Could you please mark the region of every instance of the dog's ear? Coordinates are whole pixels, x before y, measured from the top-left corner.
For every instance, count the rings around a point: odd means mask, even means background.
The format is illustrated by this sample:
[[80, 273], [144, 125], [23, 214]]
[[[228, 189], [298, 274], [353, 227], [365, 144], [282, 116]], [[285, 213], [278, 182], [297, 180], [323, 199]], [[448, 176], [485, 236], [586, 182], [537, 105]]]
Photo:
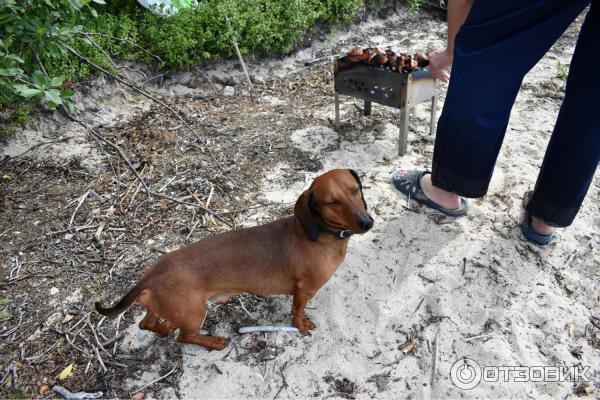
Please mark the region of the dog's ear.
[[318, 220], [316, 219], [312, 210], [314, 199], [312, 192], [308, 190], [303, 192], [296, 202], [294, 209], [294, 214], [299, 221], [304, 231], [311, 241], [317, 241], [320, 233]]
[[362, 183], [356, 171], [352, 169], [349, 169], [350, 174], [351, 173], [358, 183], [360, 188], [361, 196], [364, 206], [365, 210], [367, 210], [367, 204], [365, 200], [363, 192], [363, 188]]

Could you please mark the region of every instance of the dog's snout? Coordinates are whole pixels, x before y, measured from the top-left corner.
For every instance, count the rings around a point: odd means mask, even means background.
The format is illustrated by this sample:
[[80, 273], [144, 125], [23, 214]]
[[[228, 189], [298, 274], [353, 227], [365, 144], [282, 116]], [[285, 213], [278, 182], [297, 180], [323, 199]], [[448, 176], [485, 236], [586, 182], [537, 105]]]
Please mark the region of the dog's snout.
[[361, 228], [365, 232], [369, 230], [373, 227], [374, 221], [373, 219], [369, 214], [362, 216], [359, 219], [359, 224]]

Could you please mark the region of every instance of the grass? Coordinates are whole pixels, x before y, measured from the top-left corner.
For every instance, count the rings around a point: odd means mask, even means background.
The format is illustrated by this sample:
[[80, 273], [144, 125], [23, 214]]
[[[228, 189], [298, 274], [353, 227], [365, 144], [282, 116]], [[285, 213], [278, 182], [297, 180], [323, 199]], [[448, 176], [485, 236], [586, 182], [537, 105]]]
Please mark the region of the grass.
[[413, 8], [413, 10], [421, 8], [426, 2], [426, 0], [407, 0], [407, 3], [412, 10]]
[[[7, 123], [0, 122], [0, 137], [11, 137], [15, 135], [17, 127], [22, 126], [30, 121], [32, 109], [30, 103], [21, 103], [10, 106], [12, 107], [6, 109], [7, 118], [6, 119]], [[2, 286], [2, 281], [0, 281], [0, 286]]]
[[569, 66], [568, 64], [564, 64], [559, 61], [558, 60], [556, 65], [557, 73], [557, 78], [562, 79], [560, 80], [566, 81], [568, 77]]

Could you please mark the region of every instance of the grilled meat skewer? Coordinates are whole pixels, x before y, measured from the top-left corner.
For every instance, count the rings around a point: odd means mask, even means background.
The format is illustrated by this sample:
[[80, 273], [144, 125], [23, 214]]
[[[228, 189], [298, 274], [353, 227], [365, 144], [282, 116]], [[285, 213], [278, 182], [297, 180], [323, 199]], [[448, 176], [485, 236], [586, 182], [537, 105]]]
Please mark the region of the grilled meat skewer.
[[417, 52], [412, 55], [405, 53], [396, 53], [389, 48], [384, 51], [377, 48], [364, 48], [354, 47], [347, 54], [347, 58], [350, 62], [359, 63], [363, 62], [373, 67], [387, 68], [402, 73], [409, 73], [418, 68], [426, 67], [430, 63], [427, 55], [421, 52]]

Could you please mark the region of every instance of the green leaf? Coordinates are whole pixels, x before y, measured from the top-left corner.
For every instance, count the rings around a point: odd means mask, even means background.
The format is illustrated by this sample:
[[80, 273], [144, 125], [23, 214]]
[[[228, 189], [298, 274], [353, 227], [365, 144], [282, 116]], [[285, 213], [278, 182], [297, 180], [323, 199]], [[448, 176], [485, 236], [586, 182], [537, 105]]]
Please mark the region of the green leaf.
[[73, 113], [75, 112], [75, 108], [72, 102], [70, 101], [65, 101], [64, 104], [67, 109], [67, 110], [69, 113]]
[[61, 96], [63, 99], [71, 97], [74, 95], [74, 91], [71, 89], [66, 89], [61, 92]]
[[12, 14], [7, 14], [5, 15], [0, 15], [0, 25], [8, 24], [8, 23], [17, 19], [17, 16], [16, 16]]
[[13, 54], [9, 54], [5, 56], [7, 57], [6, 58], [17, 62], [18, 63], [24, 63], [24, 60], [21, 58]]
[[8, 312], [4, 311], [0, 311], [0, 318], [5, 319], [3, 318], [8, 318], [13, 317], [11, 316], [13, 315]]
[[98, 14], [96, 10], [92, 8], [90, 10], [91, 15], [95, 18], [99, 17], [98, 16]]
[[52, 108], [56, 108], [56, 106], [62, 104], [62, 99], [60, 95], [60, 92], [56, 89], [51, 89], [44, 92], [44, 96], [47, 101]]
[[65, 77], [63, 76], [57, 76], [59, 77], [54, 77], [51, 79], [51, 83], [50, 83], [52, 87], [60, 87], [63, 83], [65, 79]]
[[32, 88], [26, 85], [20, 84], [14, 84], [13, 87], [16, 93], [23, 97], [28, 98], [33, 97], [42, 93], [43, 93], [43, 90], [41, 89], [36, 88]]
[[41, 89], [43, 89], [46, 87], [48, 82], [45, 76], [40, 70], [35, 70], [32, 75], [32, 79], [34, 84]]
[[8, 300], [4, 298], [0, 298], [0, 305], [4, 305], [8, 304]]
[[24, 71], [18, 68], [0, 68], [0, 76], [16, 76], [21, 75]]
[[91, 0], [95, 3], [103, 5], [106, 5], [106, 2], [103, 0]]

